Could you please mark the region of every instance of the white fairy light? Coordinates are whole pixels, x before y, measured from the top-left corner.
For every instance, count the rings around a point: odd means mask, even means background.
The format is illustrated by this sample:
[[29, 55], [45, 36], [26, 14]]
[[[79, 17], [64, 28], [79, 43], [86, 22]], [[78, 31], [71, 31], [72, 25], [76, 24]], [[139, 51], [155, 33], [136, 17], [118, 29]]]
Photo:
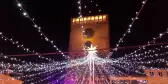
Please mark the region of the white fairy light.
[[90, 45], [92, 46], [88, 48], [87, 51], [89, 54], [92, 54], [97, 52], [96, 47], [97, 46]]
[[[111, 66], [103, 66], [104, 64], [109, 63], [114, 66], [115, 64], [118, 68], [119, 67], [126, 70], [127, 71], [132, 71], [131, 67], [132, 69], [133, 67], [133, 71], [134, 70], [138, 69], [138, 67], [134, 67], [137, 65], [134, 63], [145, 65], [143, 64], [152, 63], [160, 62], [160, 60], [165, 61], [162, 59], [147, 61], [139, 61], [144, 59], [143, 58], [139, 58], [138, 60], [139, 55], [134, 55], [138, 58], [135, 61], [125, 60], [122, 61], [117, 59], [118, 60], [111, 60], [103, 59], [98, 57], [94, 57], [95, 62], [94, 64], [98, 66], [99, 65], [104, 68], [107, 68], [111, 71], [107, 71], [106, 69], [106, 73], [113, 73], [121, 75], [128, 75], [123, 72], [119, 70], [118, 69]], [[73, 63], [75, 63], [70, 65], [73, 66], [78, 67], [72, 70], [69, 71], [73, 71], [69, 73], [71, 74], [74, 74], [78, 75], [83, 76], [81, 72], [84, 71], [85, 71], [84, 73], [86, 76], [88, 69], [87, 71], [88, 66], [80, 68], [79, 64], [80, 65], [86, 65], [89, 63], [83, 58], [81, 58], [79, 62], [78, 60], [80, 59], [77, 59], [73, 60]], [[52, 69], [54, 72], [56, 70], [53, 70], [53, 69], [57, 69], [58, 67], [59, 66], [55, 66], [59, 64], [53, 65], [54, 62], [52, 62], [51, 65], [46, 65], [44, 68], [44, 66], [37, 68], [40, 70], [44, 69], [48, 74], [48, 72], [52, 73]], [[40, 27], [34, 27], [37, 28], [39, 33], [40, 33], [40, 35], [44, 37], [46, 41], [50, 42], [55, 49], [57, 50], [62, 54], [63, 54], [57, 47], [57, 46], [52, 43], [55, 43], [51, 40], [42, 32]], [[53, 74], [43, 79], [37, 80], [34, 81], [36, 82], [33, 82], [30, 84], [41, 83], [46, 80], [55, 76], [55, 74]], [[79, 14], [79, 18], [80, 18], [84, 17], [82, 15], [81, 8], [82, 10], [81, 4], [81, 0], [78, 1], [79, 6], [79, 10], [80, 10]], [[96, 53], [96, 47], [92, 46], [91, 46], [88, 51], [91, 55], [91, 53]], [[124, 36], [123, 38], [120, 38], [119, 43], [115, 46], [119, 47], [120, 43], [123, 42], [123, 41]], [[30, 18], [32, 21], [34, 26], [36, 25], [34, 21], [34, 19], [31, 19], [30, 16], [26, 13], [26, 16]], [[23, 46], [21, 46], [16, 42], [13, 41], [11, 42], [17, 45], [22, 48]], [[103, 70], [102, 69], [98, 69], [98, 73], [102, 74]], [[126, 36], [131, 30], [132, 29], [127, 29], [129, 30], [123, 35]], [[33, 79], [35, 75], [31, 74], [32, 75], [27, 75], [28, 77], [32, 77], [32, 79]], [[27, 48], [23, 48], [25, 50], [26, 50], [30, 51], [31, 50]], [[65, 77], [65, 75], [64, 75], [59, 78], [61, 78]], [[29, 69], [28, 67], [28, 71], [31, 71], [30, 67]], [[23, 8], [22, 10], [24, 12], [26, 12]], [[137, 16], [136, 18], [132, 19], [134, 20], [138, 18]], [[43, 57], [39, 55], [40, 58], [44, 58]], [[34, 67], [32, 67], [32, 69], [37, 69]], [[55, 83], [59, 82], [58, 81], [57, 79]], [[133, 24], [131, 24], [130, 28], [131, 28]], [[115, 48], [116, 52], [118, 48]], [[156, 56], [158, 56], [158, 54], [153, 55]], [[81, 27], [84, 28], [83, 24]], [[16, 60], [14, 59], [12, 58], [12, 60]], [[84, 32], [83, 29], [82, 32]], [[69, 64], [68, 68], [70, 66]], [[139, 14], [138, 12], [137, 14]], [[143, 48], [145, 48], [144, 46]], [[148, 57], [147, 55], [146, 57]], [[47, 57], [46, 59], [48, 59]], [[72, 68], [71, 66], [70, 68]], [[50, 67], [51, 69], [49, 69]], [[62, 72], [61, 70], [60, 72]], [[136, 72], [138, 72], [137, 70]], [[38, 74], [40, 74], [39, 72]], [[41, 74], [43, 74], [42, 72]], [[36, 76], [38, 76], [37, 74]], [[37, 54], [38, 56], [38, 53]], [[47, 70], [48, 69], [50, 70]], [[78, 72], [80, 73], [77, 73]]]
[[28, 14], [25, 12], [23, 12], [23, 15], [26, 16]]
[[23, 6], [19, 3], [17, 4], [19, 8], [20, 7]]

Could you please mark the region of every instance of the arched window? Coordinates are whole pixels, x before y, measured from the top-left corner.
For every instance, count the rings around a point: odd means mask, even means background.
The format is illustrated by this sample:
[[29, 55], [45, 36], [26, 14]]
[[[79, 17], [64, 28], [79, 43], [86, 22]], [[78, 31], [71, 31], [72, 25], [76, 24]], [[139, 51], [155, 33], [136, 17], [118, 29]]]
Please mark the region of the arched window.
[[95, 32], [92, 28], [88, 28], [84, 30], [84, 34], [86, 39], [91, 38], [94, 36]]
[[87, 47], [91, 47], [92, 44], [91, 41], [87, 41], [86, 43], [85, 41], [85, 46]]

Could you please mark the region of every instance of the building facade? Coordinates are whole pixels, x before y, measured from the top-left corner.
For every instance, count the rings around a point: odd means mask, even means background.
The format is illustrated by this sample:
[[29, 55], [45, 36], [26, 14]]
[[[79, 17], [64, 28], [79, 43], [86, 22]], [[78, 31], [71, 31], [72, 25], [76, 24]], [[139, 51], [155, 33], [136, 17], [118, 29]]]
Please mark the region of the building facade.
[[[83, 47], [85, 47], [86, 48], [91, 46], [92, 45], [97, 46], [97, 49], [105, 49], [100, 51], [102, 51], [106, 53], [108, 52], [107, 48], [110, 48], [109, 39], [109, 28], [108, 19], [108, 15], [97, 15], [95, 16], [88, 16], [80, 18], [72, 18], [71, 21], [71, 30], [70, 35], [69, 52], [83, 51]], [[76, 58], [80, 56], [83, 56], [81, 52], [80, 54], [80, 55], [75, 55], [73, 54], [69, 56], [73, 56], [70, 58]]]
[[19, 80], [18, 80], [6, 75], [0, 74], [0, 84], [22, 84], [23, 82]]
[[168, 70], [164, 70], [152, 69], [147, 69], [149, 70], [144, 70], [144, 71], [146, 74], [146, 76], [142, 77], [130, 77], [132, 76], [126, 77], [109, 77], [110, 81], [110, 84], [168, 84]]

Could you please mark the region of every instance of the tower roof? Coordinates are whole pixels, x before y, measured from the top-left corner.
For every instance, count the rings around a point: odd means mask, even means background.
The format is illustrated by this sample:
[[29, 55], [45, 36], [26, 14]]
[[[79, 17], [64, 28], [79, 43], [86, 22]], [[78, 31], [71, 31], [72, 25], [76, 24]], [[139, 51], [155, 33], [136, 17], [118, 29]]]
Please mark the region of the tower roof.
[[87, 16], [79, 18], [72, 18], [72, 22], [71, 20], [72, 24], [82, 24], [95, 23], [107, 22], [108, 15], [106, 14], [102, 15], [98, 15], [92, 16]]

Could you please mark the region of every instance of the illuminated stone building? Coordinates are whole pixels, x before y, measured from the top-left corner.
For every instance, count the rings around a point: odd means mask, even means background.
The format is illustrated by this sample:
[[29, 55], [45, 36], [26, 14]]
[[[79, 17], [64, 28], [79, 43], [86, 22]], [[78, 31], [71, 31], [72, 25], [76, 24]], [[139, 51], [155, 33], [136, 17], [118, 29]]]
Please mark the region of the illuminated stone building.
[[[70, 58], [71, 60], [85, 56], [84, 53], [85, 52], [81, 52], [78, 51], [82, 51], [84, 50], [82, 49], [86, 49], [92, 45], [95, 46], [97, 46], [97, 49], [104, 49], [102, 50], [98, 50], [98, 53], [101, 54], [105, 54], [109, 52], [109, 50], [104, 48], [110, 48], [109, 39], [109, 28], [108, 19], [108, 15], [97, 15], [95, 16], [88, 16], [80, 18], [72, 18], [71, 21], [71, 28], [70, 37], [69, 48], [69, 52], [80, 52], [79, 53], [70, 53]], [[68, 71], [72, 71], [70, 70], [78, 68], [76, 67], [72, 67], [71, 69], [67, 70], [67, 72], [68, 76], [66, 77], [65, 81], [69, 81], [64, 84], [76, 84], [80, 83], [77, 81], [80, 81], [79, 76], [71, 75], [73, 74], [68, 74]], [[89, 84], [90, 77], [87, 76], [81, 79], [84, 80], [83, 84]], [[96, 81], [105, 80], [99, 77], [95, 77], [95, 79]], [[83, 64], [82, 66], [77, 66], [79, 67], [83, 68]], [[71, 78], [73, 81], [70, 82]], [[103, 84], [101, 83], [95, 83], [98, 84]], [[103, 56], [107, 56], [105, 55], [100, 55]], [[84, 48], [83, 47], [84, 45]], [[72, 82], [74, 83], [71, 83]]]
[[[80, 18], [72, 18], [71, 23], [71, 31], [70, 36], [69, 51], [71, 52], [78, 51], [82, 51], [83, 49], [82, 45], [84, 44], [85, 47], [90, 47], [92, 45], [97, 46], [97, 49], [101, 49], [110, 48], [109, 41], [109, 30], [108, 19], [108, 15], [98, 15], [96, 16], [89, 16], [85, 17], [78, 19]], [[75, 55], [73, 54], [71, 58], [77, 58], [74, 56], [83, 56], [81, 55]], [[108, 50], [100, 50], [102, 51], [107, 54]], [[84, 33], [83, 31], [84, 29]]]

